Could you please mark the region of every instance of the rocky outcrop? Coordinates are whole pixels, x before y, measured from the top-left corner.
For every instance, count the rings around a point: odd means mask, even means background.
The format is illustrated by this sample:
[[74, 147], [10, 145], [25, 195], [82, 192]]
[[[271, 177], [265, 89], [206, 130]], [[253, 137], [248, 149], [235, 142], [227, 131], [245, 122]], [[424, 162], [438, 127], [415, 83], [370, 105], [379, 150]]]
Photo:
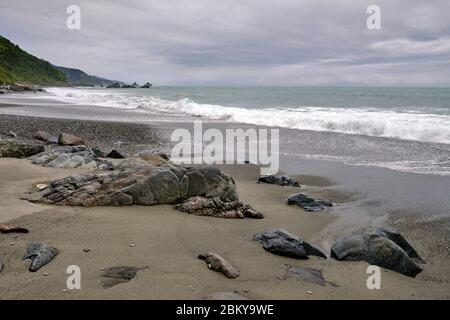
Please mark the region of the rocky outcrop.
[[0, 157], [19, 158], [26, 158], [34, 155], [44, 151], [44, 146], [40, 144], [27, 143], [12, 139], [8, 139], [6, 140], [0, 140]]
[[45, 152], [40, 153], [31, 157], [32, 163], [48, 167], [65, 168], [74, 168], [91, 164], [99, 170], [113, 170], [113, 164], [108, 161], [99, 159], [94, 151], [84, 146], [60, 146], [62, 147], [57, 147]]
[[163, 166], [150, 166], [124, 171], [113, 171], [109, 173], [77, 174], [53, 181], [48, 187], [40, 191], [28, 193], [23, 196], [24, 199], [34, 202], [50, 204], [58, 204], [78, 206], [110, 206], [139, 205], [174, 204], [194, 196], [201, 196], [207, 198], [219, 197], [224, 203], [239, 200], [234, 180], [216, 168], [208, 166], [189, 168], [170, 165]]
[[423, 261], [414, 249], [399, 233], [385, 228], [364, 228], [352, 233], [337, 240], [331, 248], [331, 256], [337, 260], [352, 261], [365, 261], [370, 264], [375, 265], [398, 272], [411, 277], [414, 277], [423, 270], [415, 263], [423, 263]]
[[116, 82], [112, 83], [106, 86], [106, 88], [119, 88], [121, 87], [120, 83]]
[[314, 199], [311, 197], [301, 193], [299, 193], [289, 196], [287, 201], [288, 205], [296, 205], [302, 208], [307, 211], [312, 212], [319, 211], [329, 207], [332, 207], [332, 203], [326, 200]]
[[142, 86], [140, 87], [143, 88], [148, 88], [152, 87], [152, 84], [148, 82], [146, 83]]
[[189, 198], [182, 203], [175, 206], [176, 209], [180, 211], [201, 216], [209, 216], [221, 218], [237, 218], [241, 219], [246, 218], [251, 218], [260, 219], [264, 218], [263, 214], [256, 211], [249, 205], [243, 205], [239, 200], [225, 202], [220, 199], [220, 197], [208, 198], [200, 196], [195, 196], [190, 198]]
[[258, 179], [258, 182], [270, 184], [276, 184], [282, 186], [287, 186], [300, 187], [300, 184], [295, 180], [287, 176], [282, 176], [278, 177], [271, 175], [267, 175], [269, 176], [263, 176]]
[[261, 243], [264, 249], [274, 254], [300, 259], [308, 259], [308, 256], [313, 255], [321, 257], [326, 259], [326, 255], [308, 243], [302, 240], [295, 235], [283, 229], [277, 229], [273, 230], [268, 230], [254, 236], [253, 239]]
[[207, 253], [209, 254], [199, 254], [198, 258], [205, 261], [209, 269], [219, 272], [225, 275], [226, 277], [231, 278], [237, 278], [240, 274], [238, 270], [234, 268], [231, 264], [218, 254], [211, 252]]
[[85, 144], [85, 140], [83, 138], [79, 137], [69, 134], [64, 133], [60, 133], [58, 136], [58, 144], [62, 146], [72, 146], [83, 145]]

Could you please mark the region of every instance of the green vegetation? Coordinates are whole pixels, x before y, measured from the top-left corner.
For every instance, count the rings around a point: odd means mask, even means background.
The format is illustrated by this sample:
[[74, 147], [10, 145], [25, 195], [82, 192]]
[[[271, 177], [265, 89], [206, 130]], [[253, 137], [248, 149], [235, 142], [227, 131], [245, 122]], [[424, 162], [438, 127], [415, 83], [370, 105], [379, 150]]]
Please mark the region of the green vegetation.
[[19, 82], [32, 84], [45, 85], [67, 85], [65, 74], [56, 69], [53, 65], [46, 61], [38, 58], [24, 51], [4, 37], [0, 36], [0, 84], [11, 84]]

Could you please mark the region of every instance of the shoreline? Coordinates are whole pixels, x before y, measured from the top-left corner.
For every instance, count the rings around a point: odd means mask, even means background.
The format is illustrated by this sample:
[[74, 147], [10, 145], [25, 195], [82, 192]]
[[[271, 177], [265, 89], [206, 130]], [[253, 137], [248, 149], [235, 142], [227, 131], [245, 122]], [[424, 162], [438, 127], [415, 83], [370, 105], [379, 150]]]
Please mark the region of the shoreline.
[[[377, 203], [371, 203], [368, 197], [340, 181], [312, 171], [305, 170], [292, 175], [305, 185], [301, 189], [256, 183], [259, 173], [258, 167], [253, 165], [220, 165], [221, 169], [235, 178], [241, 199], [267, 215], [263, 220], [232, 220], [179, 214], [169, 205], [118, 207], [97, 207], [91, 208], [39, 205], [18, 198], [33, 185], [87, 170], [44, 168], [25, 160], [0, 158], [0, 202], [7, 213], [0, 220], [32, 227], [30, 234], [0, 235], [0, 247], [7, 267], [0, 277], [1, 298], [87, 299], [91, 298], [112, 299], [202, 299], [214, 292], [231, 291], [252, 299], [431, 299], [449, 299], [449, 262], [448, 247], [450, 243], [446, 233], [450, 220], [422, 221], [413, 215], [400, 214], [393, 220], [387, 216], [371, 217], [369, 207], [382, 207]], [[422, 273], [413, 279], [382, 268], [383, 290], [369, 290], [365, 287], [367, 262], [342, 262], [313, 258], [304, 261], [270, 255], [251, 240], [252, 235], [265, 229], [282, 227], [328, 252], [333, 241], [359, 224], [387, 224], [400, 230], [427, 262]], [[0, 115], [0, 128], [13, 128], [26, 139], [30, 139], [34, 129], [68, 130], [77, 128], [76, 133], [95, 139], [87, 142], [92, 146], [115, 147], [116, 134], [126, 137], [126, 143], [121, 146], [130, 153], [156, 147], [165, 147], [163, 128], [140, 124], [130, 124], [76, 120], [62, 120]], [[25, 269], [29, 262], [20, 260], [26, 243], [31, 240], [45, 240], [61, 249], [61, 254], [41, 271], [31, 274]], [[130, 282], [105, 290], [99, 285], [101, 268], [118, 265], [150, 266]], [[235, 282], [210, 271], [196, 257], [201, 251], [219, 251], [240, 269], [241, 275]], [[330, 200], [336, 204], [333, 210], [317, 213], [311, 213], [284, 204], [288, 195], [298, 191]], [[321, 270], [326, 280], [339, 286], [320, 286], [298, 279], [291, 280], [286, 274], [285, 266], [303, 266]], [[63, 291], [66, 277], [65, 267], [77, 262], [83, 270], [83, 289], [68, 293]]]

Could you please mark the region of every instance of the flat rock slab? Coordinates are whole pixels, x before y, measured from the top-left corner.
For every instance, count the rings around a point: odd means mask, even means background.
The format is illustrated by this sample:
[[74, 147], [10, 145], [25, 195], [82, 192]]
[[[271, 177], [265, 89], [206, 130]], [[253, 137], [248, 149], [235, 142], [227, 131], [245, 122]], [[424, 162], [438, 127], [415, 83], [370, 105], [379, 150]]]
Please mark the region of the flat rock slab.
[[6, 140], [0, 140], [0, 157], [11, 158], [26, 158], [34, 155], [44, 151], [44, 146], [40, 144], [27, 143], [12, 139], [8, 139]]
[[138, 271], [148, 269], [148, 267], [143, 267], [121, 266], [115, 266], [117, 267], [112, 267], [105, 269], [100, 276], [106, 279], [102, 279], [102, 285], [104, 289], [109, 288], [122, 283], [127, 283], [135, 277]]
[[321, 257], [327, 259], [326, 255], [319, 250], [308, 243], [302, 240], [295, 235], [283, 229], [276, 229], [274, 230], [268, 230], [254, 236], [253, 239], [261, 243], [264, 249], [274, 254], [300, 259], [308, 259], [308, 256], [312, 255]]
[[287, 201], [288, 205], [296, 205], [302, 208], [307, 211], [312, 212], [318, 211], [322, 210], [326, 208], [332, 207], [332, 203], [326, 200], [314, 199], [311, 197], [301, 193], [297, 193], [290, 196], [289, 196]]
[[206, 297], [205, 300], [249, 300], [249, 299], [233, 292], [214, 292]]
[[227, 202], [239, 200], [234, 180], [230, 177], [224, 174], [218, 169], [210, 166], [192, 167], [185, 167], [170, 165], [163, 166], [148, 166], [135, 169], [116, 172], [85, 174], [77, 174], [51, 182], [48, 187], [40, 191], [34, 191], [26, 194], [21, 198], [38, 203], [80, 206], [109, 206], [142, 205], [173, 204], [198, 195], [208, 198], [219, 197], [222, 201]]
[[22, 259], [23, 260], [27, 259], [31, 259], [32, 262], [29, 269], [33, 273], [53, 260], [55, 256], [60, 252], [55, 248], [43, 242], [36, 241], [34, 242], [29, 242], [26, 253]]
[[304, 281], [322, 286], [330, 285], [334, 287], [338, 287], [338, 285], [328, 281], [326, 281], [321, 270], [305, 267], [299, 267], [289, 266], [286, 271], [284, 279], [291, 278], [298, 278]]
[[392, 230], [385, 228], [364, 228], [338, 239], [333, 245], [331, 249], [331, 256], [336, 259], [342, 261], [365, 261], [370, 264], [375, 265], [398, 272], [407, 276], [414, 277], [423, 270], [416, 263], [424, 263], [413, 247], [398, 233]]
[[83, 145], [85, 144], [85, 140], [83, 138], [73, 135], [65, 133], [60, 133], [58, 136], [58, 144], [60, 144], [62, 146], [70, 146]]
[[269, 176], [263, 176], [258, 179], [258, 182], [270, 184], [276, 184], [282, 186], [287, 186], [300, 187], [300, 184], [295, 180], [287, 176], [281, 176], [279, 177], [271, 175], [267, 175]]
[[212, 252], [210, 252], [206, 254], [199, 254], [198, 258], [205, 261], [209, 269], [219, 272], [225, 275], [226, 277], [231, 278], [236, 278], [240, 275], [239, 271], [235, 268], [227, 261], [224, 258], [217, 254]]

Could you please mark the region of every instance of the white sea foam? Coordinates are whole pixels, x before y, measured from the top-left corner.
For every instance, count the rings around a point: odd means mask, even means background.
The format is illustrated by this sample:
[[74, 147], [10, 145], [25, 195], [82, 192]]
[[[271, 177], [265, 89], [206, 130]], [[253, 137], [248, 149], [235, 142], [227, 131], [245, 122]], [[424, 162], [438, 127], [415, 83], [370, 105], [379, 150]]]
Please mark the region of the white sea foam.
[[365, 108], [341, 108], [300, 106], [296, 108], [274, 108], [254, 109], [207, 104], [200, 104], [186, 98], [176, 101], [170, 101], [150, 96], [135, 96], [117, 92], [105, 92], [89, 90], [52, 88], [48, 90], [54, 99], [70, 103], [81, 104], [86, 104], [123, 109], [142, 110], [167, 114], [180, 114], [204, 117], [210, 119], [251, 124], [304, 130], [332, 132], [372, 136], [450, 144], [450, 116], [446, 115], [421, 112], [414, 110], [401, 112], [383, 109]]

